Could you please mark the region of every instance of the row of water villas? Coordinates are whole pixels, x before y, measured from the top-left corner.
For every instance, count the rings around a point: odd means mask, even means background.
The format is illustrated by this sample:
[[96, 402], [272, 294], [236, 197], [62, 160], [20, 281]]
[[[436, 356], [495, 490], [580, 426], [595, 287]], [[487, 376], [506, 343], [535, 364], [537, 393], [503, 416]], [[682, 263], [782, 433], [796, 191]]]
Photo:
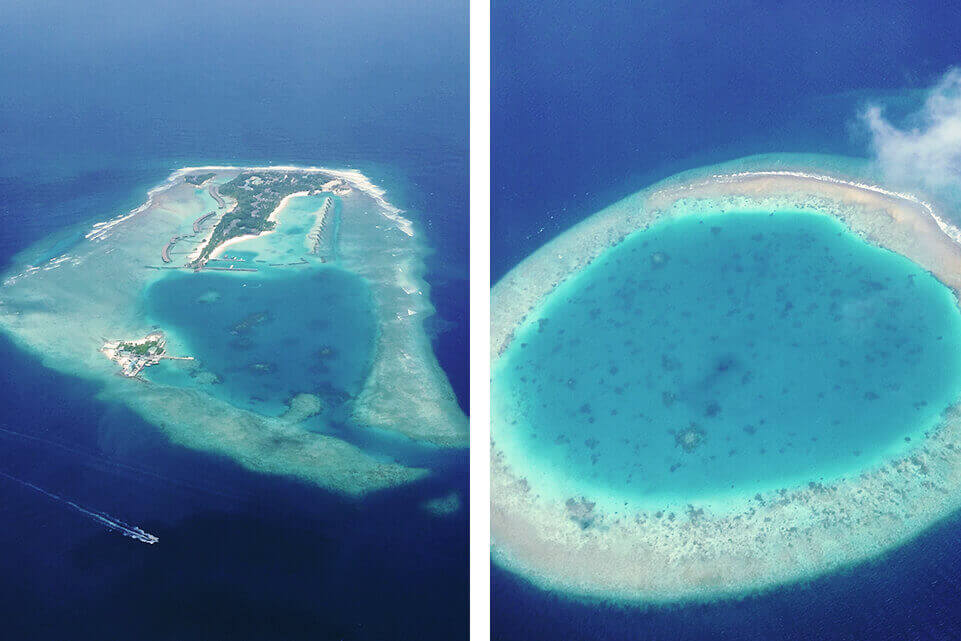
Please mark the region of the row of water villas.
[[322, 262], [331, 262], [335, 259], [334, 254], [336, 227], [335, 215], [330, 214], [334, 204], [332, 198], [328, 196], [324, 201], [314, 224], [306, 238], [312, 254], [320, 257]]

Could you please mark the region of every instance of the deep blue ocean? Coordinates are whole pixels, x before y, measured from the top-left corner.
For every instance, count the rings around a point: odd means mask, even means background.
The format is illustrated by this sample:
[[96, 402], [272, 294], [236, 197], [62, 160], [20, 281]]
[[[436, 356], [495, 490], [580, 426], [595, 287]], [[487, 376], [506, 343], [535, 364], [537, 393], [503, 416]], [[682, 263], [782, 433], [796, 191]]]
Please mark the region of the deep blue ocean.
[[[869, 140], [857, 117], [869, 100], [882, 102], [893, 119], [918, 107], [921, 93], [961, 59], [956, 42], [961, 31], [961, 5], [939, 2], [706, 2], [591, 3], [580, 0], [545, 3], [524, 0], [492, 3], [492, 277], [495, 281], [551, 237], [614, 201], [679, 171], [755, 153], [808, 152], [868, 157]], [[537, 588], [494, 565], [492, 585], [493, 635], [497, 640], [739, 639], [961, 639], [961, 522], [956, 515], [882, 558], [802, 585], [788, 586], [733, 602], [643, 609], [608, 603], [581, 603]]]
[[[429, 323], [435, 350], [465, 410], [467, 397], [467, 125], [467, 2], [404, 3], [368, 0], [352, 3], [232, 3], [127, 3], [13, 2], [0, 5], [0, 268], [6, 269], [15, 254], [64, 227], [114, 216], [143, 202], [147, 190], [181, 165], [291, 163], [358, 168], [388, 190], [388, 199], [408, 211], [432, 252], [426, 276], [438, 315]], [[45, 369], [37, 359], [0, 337], [0, 471], [159, 535], [161, 543], [150, 547], [108, 531], [86, 516], [7, 478], [0, 479], [0, 639], [461, 639], [467, 636], [467, 513], [436, 517], [418, 506], [455, 489], [466, 506], [468, 454], [462, 451], [438, 457], [436, 473], [424, 482], [351, 501], [299, 482], [247, 472], [228, 460], [172, 445], [155, 429], [124, 408], [96, 400], [94, 385]]]

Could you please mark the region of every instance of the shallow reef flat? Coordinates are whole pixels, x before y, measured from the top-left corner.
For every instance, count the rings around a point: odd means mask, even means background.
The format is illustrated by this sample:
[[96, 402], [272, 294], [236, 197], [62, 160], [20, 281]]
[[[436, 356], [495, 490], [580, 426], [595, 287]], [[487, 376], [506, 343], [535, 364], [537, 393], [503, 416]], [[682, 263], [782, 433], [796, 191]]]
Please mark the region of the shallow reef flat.
[[[326, 425], [332, 420], [403, 435], [434, 446], [466, 447], [468, 423], [432, 350], [422, 322], [433, 312], [427, 284], [422, 280], [424, 245], [401, 210], [385, 200], [384, 193], [359, 172], [303, 167], [216, 167], [181, 168], [149, 193], [148, 201], [133, 211], [88, 227], [79, 241], [54, 258], [42, 244], [23, 253], [0, 285], [0, 327], [20, 346], [37, 354], [47, 366], [102, 383], [101, 397], [130, 406], [180, 444], [224, 455], [255, 471], [291, 475], [346, 494], [356, 495], [422, 478], [429, 470], [404, 466], [383, 453], [374, 455], [336, 436]], [[118, 367], [98, 351], [106, 343], [137, 340], [155, 332], [164, 332], [165, 352], [135, 377], [119, 375]], [[173, 360], [205, 353], [198, 328], [231, 316], [216, 306], [269, 305], [273, 308], [242, 310], [223, 327], [224, 341], [244, 370], [207, 350], [208, 359]], [[275, 285], [309, 290], [312, 278], [328, 286], [322, 299], [304, 295], [285, 309], [270, 298], [255, 296]], [[177, 304], [195, 313], [160, 314], [149, 293], [166, 291], [169, 302], [188, 289], [192, 278], [204, 284], [198, 296]], [[238, 402], [226, 389], [242, 380], [258, 380], [285, 397]], [[248, 362], [259, 341], [276, 348], [274, 362]], [[343, 390], [313, 375], [333, 369], [350, 379]], [[326, 345], [318, 337], [352, 337], [357, 334], [371, 345]], [[338, 322], [350, 329], [358, 312], [367, 315], [360, 334], [337, 332]], [[358, 288], [362, 311], [348, 311], [359, 304], [335, 295]], [[303, 360], [315, 368], [301, 373], [290, 370]], [[329, 363], [339, 357], [347, 363], [338, 369]], [[307, 309], [307, 321], [296, 314]]]
[[[542, 586], [582, 597], [647, 602], [712, 599], [739, 595], [824, 573], [877, 555], [908, 540], [961, 505], [961, 381], [959, 377], [958, 294], [961, 283], [959, 235], [931, 202], [881, 187], [854, 161], [831, 157], [778, 155], [745, 159], [681, 174], [618, 202], [558, 236], [512, 270], [492, 289], [492, 433], [491, 506], [492, 551], [496, 561]], [[643, 416], [624, 417], [627, 457], [639, 436], [661, 441], [660, 459], [644, 448], [634, 458], [647, 464], [678, 462], [675, 467], [633, 477], [603, 467], [619, 454], [607, 441], [622, 405], [606, 405], [605, 392], [590, 387], [590, 402], [534, 411], [533, 404], [553, 384], [572, 397], [588, 376], [600, 376], [612, 390], [626, 373], [611, 364], [592, 374], [577, 345], [591, 336], [558, 335], [558, 311], [578, 309], [588, 323], [612, 318], [605, 305], [590, 306], [609, 278], [616, 288], [617, 270], [593, 271], [651, 240], [640, 263], [626, 263], [620, 277], [640, 280], [670, 300], [663, 277], [685, 260], [696, 270], [702, 257], [686, 256], [679, 241], [663, 252], [655, 244], [669, 241], [670, 225], [681, 225], [697, 248], [705, 247], [691, 230], [699, 224], [705, 241], [757, 225], [771, 214], [774, 220], [809, 220], [809, 227], [764, 250], [783, 252], [783, 263], [751, 254], [749, 239], [729, 245], [739, 257], [717, 255], [737, 291], [739, 268], [786, 275], [767, 291], [758, 286], [756, 308], [719, 309], [716, 316], [759, 313], [770, 300], [770, 317], [731, 320], [738, 327], [763, 322], [799, 349], [825, 349], [836, 356], [820, 376], [814, 360], [804, 380], [790, 381], [797, 368], [769, 356], [752, 336], [738, 338], [760, 352], [755, 366], [744, 353], [705, 359], [705, 375], [688, 375], [693, 360], [672, 353], [704, 354], [723, 327], [705, 329], [702, 339], [660, 334], [639, 324], [631, 337], [643, 359], [639, 381], [652, 380], [658, 398], [651, 426]], [[805, 402], [831, 407], [831, 387], [819, 388], [820, 379], [841, 382], [861, 390], [845, 425], [860, 431], [844, 453], [810, 440], [835, 438], [831, 421], [781, 404], [764, 425], [732, 423], [727, 434], [718, 425], [758, 410], [743, 390], [774, 394], [751, 376], [789, 381], [783, 394], [828, 394]], [[799, 281], [824, 265], [804, 265], [790, 257], [791, 243], [836, 255], [835, 236], [850, 235], [850, 251], [869, 262], [844, 264], [838, 274], [819, 274], [831, 291], [811, 287], [806, 305], [791, 311], [790, 268], [796, 261]], [[746, 444], [755, 444], [750, 457], [779, 456], [758, 446], [776, 437], [782, 447], [800, 446], [790, 462], [814, 465], [811, 470], [758, 466], [757, 474], [719, 459], [742, 456]], [[855, 331], [863, 321], [884, 340], [866, 342], [861, 373], [846, 369], [858, 353], [844, 354], [815, 324]], [[904, 363], [918, 365], [921, 377], [937, 360], [937, 385], [906, 386], [898, 377]], [[880, 425], [886, 411], [870, 414], [889, 401], [903, 411], [905, 425]], [[688, 424], [660, 424], [687, 403], [700, 414]], [[570, 425], [534, 423], [547, 412], [569, 412]], [[643, 297], [627, 313], [669, 309], [672, 300], [645, 305]], [[567, 382], [549, 380], [548, 354], [559, 372], [569, 357]], [[930, 315], [894, 309], [906, 300], [932, 306]], [[622, 286], [602, 301], [620, 305], [631, 292]], [[724, 274], [712, 274], [711, 289], [723, 291]], [[619, 316], [612, 317], [626, 335], [635, 327]], [[525, 366], [529, 354], [544, 365], [540, 372]], [[711, 480], [726, 475], [730, 485], [711, 487]], [[831, 290], [848, 303], [832, 307]], [[878, 390], [858, 388], [873, 376]], [[698, 465], [721, 472], [696, 476]], [[523, 383], [531, 393], [510, 396]], [[609, 277], [602, 282], [590, 282], [591, 273]], [[803, 425], [806, 416], [816, 417], [818, 424]], [[772, 221], [766, 235], [781, 233]], [[660, 345], [643, 345], [646, 336]]]

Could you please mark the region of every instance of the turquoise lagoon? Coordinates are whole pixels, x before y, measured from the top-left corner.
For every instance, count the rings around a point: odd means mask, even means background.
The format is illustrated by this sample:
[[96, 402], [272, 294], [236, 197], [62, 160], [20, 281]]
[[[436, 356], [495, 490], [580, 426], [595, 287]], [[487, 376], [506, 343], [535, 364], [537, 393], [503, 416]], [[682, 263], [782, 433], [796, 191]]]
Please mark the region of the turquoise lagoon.
[[[146, 372], [152, 381], [184, 386], [201, 385], [212, 394], [236, 406], [268, 416], [279, 416], [287, 409], [290, 398], [302, 393], [319, 396], [326, 421], [346, 421], [345, 405], [359, 393], [370, 368], [377, 330], [369, 283], [331, 262], [321, 264], [304, 242], [328, 194], [293, 197], [278, 214], [277, 226], [271, 233], [234, 244], [210, 264], [221, 268], [196, 274], [173, 272], [156, 281], [144, 293], [142, 304], [150, 321], [177, 337], [177, 342], [195, 361], [166, 361]], [[339, 204], [334, 204], [328, 214], [337, 226]]]
[[248, 278], [235, 274], [177, 274], [160, 280], [147, 291], [147, 305], [151, 318], [177, 336], [196, 362], [166, 361], [147, 373], [151, 379], [160, 382], [185, 382], [183, 377], [196, 372], [195, 362], [215, 379], [210, 391], [234, 405], [270, 416], [279, 416], [286, 408], [288, 399], [303, 392], [319, 396], [329, 413], [357, 395], [368, 371], [376, 330], [367, 284], [358, 277], [333, 267], [288, 275]]
[[542, 479], [539, 488], [563, 483], [568, 493], [582, 491], [601, 504], [667, 507], [712, 499], [716, 508], [724, 499], [844, 478], [906, 451], [934, 426], [961, 389], [961, 320], [954, 295], [928, 272], [896, 253], [867, 244], [831, 216], [789, 210], [728, 212], [722, 216], [691, 216], [665, 220], [634, 234], [561, 284], [529, 316], [493, 367], [492, 409], [499, 446], [525, 460], [524, 474]]

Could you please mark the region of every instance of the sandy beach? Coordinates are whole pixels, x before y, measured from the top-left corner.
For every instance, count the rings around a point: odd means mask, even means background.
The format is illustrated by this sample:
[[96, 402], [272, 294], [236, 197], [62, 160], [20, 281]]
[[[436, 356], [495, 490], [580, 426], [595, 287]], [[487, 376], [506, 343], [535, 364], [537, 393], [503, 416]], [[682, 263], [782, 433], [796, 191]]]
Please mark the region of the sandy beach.
[[[242, 242], [270, 234], [273, 230], [272, 229], [256, 234], [248, 234], [234, 237], [222, 243], [210, 253], [211, 259], [221, 256], [226, 249], [232, 246]], [[309, 195], [309, 191], [301, 191], [289, 195], [283, 198], [278, 205], [272, 211], [267, 220], [276, 224], [278, 218], [279, 212], [285, 208], [291, 199], [298, 197]], [[207, 243], [201, 245], [197, 248], [196, 253], [191, 255], [191, 261], [196, 254], [198, 257]]]

